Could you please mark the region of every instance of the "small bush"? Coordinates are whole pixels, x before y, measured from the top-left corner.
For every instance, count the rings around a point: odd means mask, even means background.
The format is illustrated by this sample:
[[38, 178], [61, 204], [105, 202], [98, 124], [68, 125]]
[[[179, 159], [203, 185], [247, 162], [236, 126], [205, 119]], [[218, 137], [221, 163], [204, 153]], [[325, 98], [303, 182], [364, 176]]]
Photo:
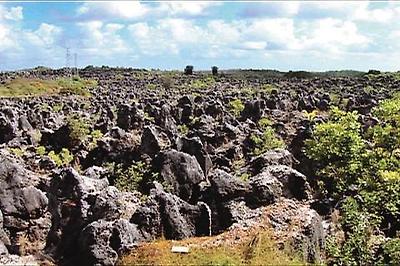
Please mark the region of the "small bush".
[[88, 145], [89, 149], [91, 150], [95, 148], [96, 146], [97, 148], [97, 141], [103, 137], [103, 133], [99, 130], [93, 130], [90, 134], [90, 141]]
[[86, 141], [90, 132], [90, 125], [86, 119], [84, 119], [74, 116], [70, 116], [67, 120], [67, 124], [70, 131], [69, 137], [74, 144], [77, 145]]
[[56, 104], [52, 106], [52, 110], [57, 113], [61, 111], [62, 110], [64, 105], [61, 103], [57, 104]]
[[63, 148], [60, 153], [56, 154], [54, 151], [50, 151], [48, 154], [49, 157], [55, 162], [57, 166], [65, 166], [69, 165], [72, 161], [73, 160], [73, 156], [68, 149], [64, 148]]
[[239, 117], [241, 113], [244, 109], [245, 106], [244, 105], [240, 99], [237, 99], [233, 100], [228, 103], [228, 107], [230, 112], [237, 117]]
[[204, 89], [208, 88], [214, 84], [215, 82], [214, 78], [212, 77], [207, 77], [209, 78], [200, 79], [196, 79], [192, 81], [191, 82], [190, 87], [194, 89]]
[[273, 125], [273, 122], [269, 119], [266, 117], [262, 117], [258, 122], [258, 124], [261, 129], [265, 129]]
[[259, 155], [264, 153], [270, 150], [278, 148], [283, 148], [285, 145], [284, 141], [277, 137], [273, 128], [269, 126], [265, 126], [264, 130], [261, 136], [259, 135], [254, 134], [250, 136], [250, 139], [254, 147], [253, 151], [253, 155]]
[[36, 154], [40, 156], [44, 156], [46, 153], [46, 148], [44, 146], [40, 146], [36, 148]]
[[157, 174], [150, 171], [149, 166], [144, 163], [145, 162], [137, 161], [126, 167], [123, 164], [107, 163], [103, 166], [109, 170], [110, 174], [111, 183], [121, 191], [133, 192], [134, 191], [140, 190], [141, 186], [146, 182], [151, 182], [157, 180], [158, 176]]
[[189, 130], [188, 126], [183, 124], [184, 125], [178, 125], [178, 127], [177, 127], [180, 134], [182, 135], [186, 135], [189, 131]]
[[25, 150], [22, 148], [9, 148], [9, 151], [13, 154], [18, 157], [22, 157], [25, 153]]
[[184, 74], [187, 75], [192, 75], [193, 73], [193, 69], [195, 68], [191, 65], [187, 65], [184, 70]]

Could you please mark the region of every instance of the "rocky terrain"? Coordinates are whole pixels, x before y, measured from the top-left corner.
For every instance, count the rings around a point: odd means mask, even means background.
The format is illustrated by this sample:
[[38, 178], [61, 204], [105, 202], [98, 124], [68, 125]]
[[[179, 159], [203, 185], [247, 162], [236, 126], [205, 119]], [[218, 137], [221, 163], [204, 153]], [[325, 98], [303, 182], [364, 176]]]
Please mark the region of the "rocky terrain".
[[[358, 111], [357, 120], [363, 128], [380, 123], [371, 111], [383, 100], [394, 97], [400, 86], [397, 76], [374, 73], [357, 76], [330, 76], [299, 78], [294, 74], [275, 77], [245, 76], [232, 72], [217, 75], [195, 72], [192, 76], [181, 73], [104, 67], [100, 68], [88, 67], [79, 71], [80, 79], [94, 80], [97, 84], [89, 89], [91, 96], [82, 96], [71, 93], [21, 97], [4, 97], [0, 102], [0, 264], [43, 263], [65, 265], [115, 265], [120, 257], [135, 249], [138, 245], [164, 237], [168, 239], [185, 239], [190, 237], [216, 235], [237, 229], [245, 230], [261, 226], [270, 228], [278, 245], [288, 246], [306, 262], [313, 263], [330, 262], [338, 253], [331, 252], [330, 237], [352, 231], [340, 226], [341, 204], [345, 195], [352, 195], [350, 191], [334, 190], [323, 193], [315, 155], [304, 152], [306, 140], [312, 138], [315, 126], [328, 121], [331, 107], [336, 106], [345, 111]], [[0, 85], [15, 79], [55, 79], [68, 76], [68, 70], [35, 69], [25, 71], [0, 73]], [[390, 229], [374, 231], [385, 239], [396, 239], [399, 228], [398, 213], [393, 216], [384, 216]], [[385, 262], [391, 261], [391, 254], [381, 253]], [[332, 162], [341, 160], [332, 156]], [[392, 208], [398, 208], [398, 201]]]

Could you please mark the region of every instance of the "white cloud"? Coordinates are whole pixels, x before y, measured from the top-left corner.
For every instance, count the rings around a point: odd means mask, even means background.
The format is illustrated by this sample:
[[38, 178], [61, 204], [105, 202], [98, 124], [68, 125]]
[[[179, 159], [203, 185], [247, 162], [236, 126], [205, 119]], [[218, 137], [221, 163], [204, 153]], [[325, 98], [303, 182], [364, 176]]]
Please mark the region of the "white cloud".
[[10, 28], [6, 25], [2, 25], [0, 22], [0, 52], [7, 49], [12, 48], [14, 45], [15, 47], [15, 42], [11, 36], [11, 32]]
[[243, 37], [248, 41], [266, 41], [270, 45], [271, 45], [277, 49], [290, 49], [298, 47], [298, 42], [294, 34], [295, 26], [293, 19], [283, 18], [279, 18], [277, 19], [263, 19], [255, 20], [248, 24], [247, 28], [243, 29]]
[[186, 1], [162, 2], [150, 5], [149, 3], [143, 3], [138, 0], [133, 1], [128, 1], [90, 2], [86, 2], [76, 9], [76, 14], [78, 19], [91, 21], [92, 20], [113, 20], [117, 19], [132, 20], [138, 20], [143, 18], [154, 17], [162, 18], [169, 17], [190, 17], [204, 15], [210, 7], [220, 5], [218, 2]]
[[241, 15], [245, 17], [291, 17], [297, 14], [299, 10], [301, 3], [294, 1], [283, 1], [281, 2], [275, 2], [253, 3], [249, 3], [246, 8], [243, 9]]
[[45, 23], [42, 23], [36, 31], [30, 32], [26, 32], [25, 34], [25, 38], [33, 45], [44, 47], [48, 47], [56, 45], [57, 39], [60, 35], [62, 33], [62, 29], [61, 28], [54, 25], [49, 24]]
[[173, 2], [161, 2], [158, 8], [157, 8], [156, 12], [160, 12], [162, 14], [166, 14], [170, 16], [197, 16], [202, 15], [211, 7], [216, 6], [221, 4], [221, 3], [209, 1], [208, 2], [194, 1], [177, 1]]
[[127, 48], [126, 44], [119, 32], [125, 27], [125, 25], [113, 23], [104, 24], [102, 21], [91, 21], [87, 22], [83, 22], [76, 24], [79, 28], [80, 32], [81, 44], [81, 48], [87, 53], [91, 54], [108, 56], [113, 54], [126, 52]]
[[301, 49], [307, 49], [324, 51], [325, 50], [334, 53], [342, 52], [349, 48], [356, 46], [358, 49], [365, 48], [371, 41], [370, 39], [360, 33], [355, 23], [349, 21], [345, 21], [329, 18], [327, 19], [321, 19], [314, 22], [303, 24], [304, 30], [309, 32], [303, 35]]
[[361, 21], [379, 23], [384, 23], [388, 24], [389, 23], [396, 22], [396, 21], [400, 15], [400, 4], [398, 3], [389, 3], [388, 5], [378, 8], [367, 8], [369, 7], [362, 8], [355, 10], [353, 18], [356, 21]]
[[77, 16], [86, 20], [101, 19], [116, 19], [120, 18], [125, 19], [136, 19], [144, 17], [148, 13], [150, 9], [145, 5], [136, 0], [136, 1], [114, 1], [104, 2], [86, 2], [81, 6], [77, 10]]
[[3, 20], [5, 20], [18, 21], [23, 19], [23, 8], [19, 6], [15, 7], [7, 8], [0, 5], [0, 21]]
[[240, 48], [238, 49], [251, 50], [263, 50], [267, 47], [267, 43], [264, 41], [247, 41], [237, 46]]

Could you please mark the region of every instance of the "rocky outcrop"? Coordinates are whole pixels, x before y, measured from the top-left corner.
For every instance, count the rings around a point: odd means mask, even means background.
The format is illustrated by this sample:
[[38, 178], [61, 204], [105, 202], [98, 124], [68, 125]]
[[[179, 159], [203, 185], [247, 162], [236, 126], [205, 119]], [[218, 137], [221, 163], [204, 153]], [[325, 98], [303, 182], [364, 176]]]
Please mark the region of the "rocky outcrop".
[[156, 171], [160, 173], [160, 176], [165, 184], [171, 192], [178, 196], [185, 201], [190, 201], [195, 199], [197, 195], [196, 194], [198, 190], [198, 186], [205, 178], [203, 171], [195, 157], [185, 153], [174, 150], [167, 150], [169, 151], [162, 152], [156, 157], [153, 164]]
[[[134, 232], [134, 228], [126, 225], [127, 221], [123, 217], [129, 218], [134, 212], [139, 204], [139, 200], [131, 193], [120, 192], [114, 187], [109, 187], [107, 178], [97, 179], [91, 178], [79, 175], [73, 168], [67, 168], [54, 174], [50, 187], [49, 192], [52, 220], [52, 226], [47, 241], [47, 251], [51, 253], [55, 257], [67, 264], [71, 264], [75, 261], [84, 261], [91, 264], [108, 265], [113, 265], [116, 261], [118, 252], [122, 252], [127, 246], [133, 245], [142, 238], [139, 233]], [[124, 226], [130, 230], [125, 238], [121, 236]], [[129, 236], [130, 231], [138, 237]]]
[[[27, 245], [37, 246], [38, 250], [45, 240], [50, 224], [49, 218], [47, 215], [48, 199], [45, 193], [38, 188], [43, 180], [40, 176], [35, 174], [24, 167], [24, 163], [12, 157], [11, 154], [4, 150], [0, 152], [0, 159], [2, 163], [0, 165], [0, 242], [5, 245], [10, 252], [19, 254], [24, 253], [24, 249], [29, 247], [21, 245], [21, 236], [24, 236]], [[3, 252], [6, 252], [3, 246]]]
[[289, 243], [293, 251], [299, 251], [304, 260], [310, 263], [318, 263], [324, 260], [325, 252], [325, 234], [322, 219], [315, 210], [311, 209], [308, 204], [301, 203], [294, 200], [285, 199], [285, 200], [267, 207], [265, 211], [266, 215], [266, 223], [272, 227], [277, 241], [281, 244]]

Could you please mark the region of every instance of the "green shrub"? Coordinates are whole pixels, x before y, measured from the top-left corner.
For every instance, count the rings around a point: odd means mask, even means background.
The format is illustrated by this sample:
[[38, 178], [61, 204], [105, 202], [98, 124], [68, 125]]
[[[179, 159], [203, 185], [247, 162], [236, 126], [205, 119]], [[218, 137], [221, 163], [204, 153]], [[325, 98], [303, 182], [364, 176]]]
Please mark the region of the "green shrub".
[[69, 165], [72, 161], [73, 160], [73, 156], [68, 149], [64, 148], [62, 148], [62, 150], [57, 155], [54, 151], [50, 151], [48, 154], [49, 157], [55, 162], [57, 166], [65, 166]]
[[384, 262], [386, 262], [390, 264], [391, 265], [400, 265], [400, 239], [398, 236], [397, 238], [391, 239], [384, 244], [383, 247], [384, 256], [385, 256]]
[[184, 125], [178, 125], [177, 130], [178, 128], [179, 133], [182, 135], [186, 135], [189, 131], [189, 129], [187, 125], [183, 124]]
[[267, 94], [278, 93], [279, 91], [279, 90], [275, 85], [271, 84], [266, 84], [261, 87], [261, 91]]
[[148, 90], [156, 90], [157, 89], [157, 85], [155, 84], [148, 84], [147, 87]]
[[152, 173], [148, 165], [141, 161], [137, 161], [126, 167], [123, 164], [107, 163], [104, 165], [110, 172], [111, 183], [121, 191], [134, 192], [132, 191], [140, 190], [141, 186], [146, 182], [151, 182], [157, 180], [158, 176], [156, 173]]
[[52, 110], [57, 113], [61, 111], [62, 110], [64, 105], [61, 103], [57, 104], [56, 104], [52, 106]]
[[97, 141], [103, 137], [103, 133], [99, 130], [93, 130], [90, 134], [90, 141], [88, 145], [89, 149], [91, 150], [95, 148], [96, 146], [97, 148]]
[[21, 148], [9, 148], [9, 151], [13, 154], [18, 157], [22, 157], [25, 153], [25, 149]]
[[332, 197], [340, 203], [340, 223], [344, 233], [344, 240], [329, 239], [328, 252], [333, 264], [346, 265], [398, 264], [399, 250], [398, 235], [395, 239], [393, 235], [400, 219], [400, 107], [398, 98], [384, 101], [372, 110], [372, 114], [380, 120], [379, 124], [371, 127], [363, 132], [356, 112], [343, 112], [334, 107], [331, 111], [329, 120], [314, 127], [312, 137], [306, 141], [305, 153], [313, 162], [317, 182], [322, 183], [327, 197]]
[[241, 113], [244, 109], [245, 106], [244, 105], [240, 99], [237, 99], [233, 100], [228, 103], [228, 107], [230, 112], [237, 117], [239, 117]]
[[36, 148], [36, 154], [40, 156], [44, 156], [46, 153], [46, 148], [44, 146], [40, 146]]
[[190, 87], [194, 89], [205, 89], [211, 87], [215, 82], [214, 78], [212, 77], [206, 77], [208, 78], [198, 79], [192, 80], [190, 84]]
[[305, 141], [306, 155], [318, 165], [318, 169], [317, 173], [323, 181], [327, 183], [329, 192], [341, 192], [348, 187], [349, 183], [353, 183], [355, 176], [359, 173], [361, 166], [361, 157], [365, 147], [360, 132], [361, 126], [358, 120], [358, 116], [356, 112], [352, 112], [346, 113], [335, 107], [331, 110], [329, 121], [325, 123], [318, 124], [314, 129], [312, 138]]
[[76, 145], [77, 145], [86, 141], [90, 132], [90, 125], [86, 119], [80, 118], [75, 116], [71, 116], [67, 118], [67, 124], [70, 131], [69, 136], [72, 142]]
[[269, 119], [266, 117], [262, 117], [258, 122], [258, 124], [261, 129], [265, 129], [273, 125], [273, 122]]
[[259, 135], [254, 134], [250, 136], [250, 139], [254, 147], [253, 151], [253, 155], [259, 155], [271, 150], [278, 148], [284, 148], [285, 144], [283, 140], [276, 136], [274, 129], [270, 126], [265, 126], [263, 132], [261, 136]]

